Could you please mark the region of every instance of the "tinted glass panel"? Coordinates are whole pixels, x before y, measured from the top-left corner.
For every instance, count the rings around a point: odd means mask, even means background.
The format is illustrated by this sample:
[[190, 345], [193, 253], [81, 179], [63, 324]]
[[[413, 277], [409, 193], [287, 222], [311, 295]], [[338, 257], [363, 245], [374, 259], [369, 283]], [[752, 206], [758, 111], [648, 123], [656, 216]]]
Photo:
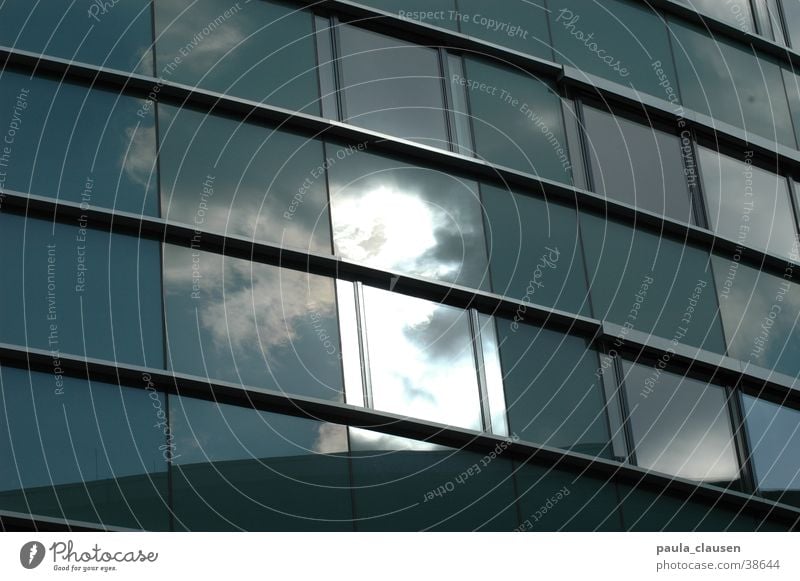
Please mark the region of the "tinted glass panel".
[[681, 144], [678, 136], [590, 107], [584, 107], [583, 112], [587, 138], [587, 145], [595, 191], [604, 194], [609, 198], [683, 222], [694, 222], [687, 178], [681, 154]]
[[272, 0], [234, 3], [224, 0], [197, 0], [189, 5], [179, 0], [157, 0], [156, 5], [157, 59], [157, 75], [167, 80], [201, 87], [206, 89], [313, 114], [319, 114], [319, 91], [316, 69], [312, 14]]
[[401, 17], [422, 22], [434, 26], [456, 30], [459, 25], [454, 12], [456, 7], [454, 0], [360, 0], [359, 3], [378, 9], [390, 12], [398, 13]]
[[0, 86], [0, 110], [10, 126], [0, 156], [0, 187], [81, 204], [86, 208], [96, 206], [140, 214], [157, 215], [156, 131], [152, 106], [144, 100], [49, 79], [3, 71]]
[[744, 411], [749, 437], [749, 443], [760, 494], [780, 502], [800, 506], [800, 456], [796, 453], [800, 446], [800, 411], [777, 405], [757, 398], [743, 396]]
[[585, 213], [581, 215], [582, 231], [589, 275], [591, 297], [595, 316], [643, 333], [651, 333], [666, 339], [724, 354], [725, 343], [719, 317], [708, 253], [696, 247], [640, 229], [635, 229], [615, 221], [608, 221], [597, 215]]
[[628, 419], [638, 466], [666, 474], [726, 486], [739, 480], [739, 469], [724, 388], [665, 371], [659, 367], [652, 367], [623, 361], [625, 389], [630, 410]]
[[547, 178], [569, 183], [571, 179], [571, 166], [567, 149], [559, 98], [548, 83], [544, 80], [476, 59], [465, 58], [467, 77], [455, 80], [468, 88], [477, 155], [490, 162]]
[[442, 148], [449, 148], [445, 111], [443, 87], [437, 51], [374, 32], [343, 24], [340, 28], [341, 73], [344, 113], [348, 122], [377, 131]]
[[357, 530], [386, 531], [418, 531], [423, 530], [456, 531], [484, 530], [489, 531], [510, 531], [518, 525], [515, 503], [511, 461], [501, 457], [502, 447], [494, 459], [483, 455], [351, 428], [350, 432], [356, 523]]
[[719, 36], [711, 38], [698, 28], [671, 18], [669, 27], [674, 35], [675, 55], [683, 104], [690, 109], [791, 147], [795, 147], [795, 140], [791, 125], [786, 122], [790, 115], [779, 67], [764, 55], [758, 55], [741, 45], [730, 42]]
[[487, 219], [486, 231], [490, 249], [492, 284], [495, 291], [515, 299], [589, 316], [585, 269], [578, 231], [578, 216], [575, 207], [550, 200], [516, 193], [489, 185], [481, 184], [482, 197]]
[[330, 233], [322, 142], [252, 124], [239, 123], [231, 119], [206, 115], [195, 111], [161, 105], [159, 110], [162, 139], [160, 152], [162, 193], [162, 214], [168, 219], [191, 224], [200, 229], [285, 245], [315, 252], [331, 252]]
[[797, 323], [800, 316], [800, 287], [778, 276], [763, 272], [739, 262], [740, 256], [731, 257], [715, 256], [713, 261], [715, 277], [717, 281], [720, 307], [728, 344], [729, 354], [733, 357], [795, 377], [800, 376], [800, 328]]
[[590, 349], [584, 339], [529, 325], [524, 325], [498, 318], [498, 329], [511, 433], [524, 440], [547, 446], [569, 449], [586, 454], [611, 456], [609, 432], [601, 383], [598, 379], [599, 360], [595, 351]]
[[[792, 119], [798, 141], [800, 144], [800, 75], [795, 74], [793, 71], [783, 67], [782, 72], [789, 101], [789, 106], [791, 111]], [[800, 0], [796, 0], [798, 4], [800, 7]], [[797, 51], [800, 46], [794, 49]], [[800, 13], [800, 9], [797, 11]]]
[[783, 8], [783, 12], [786, 22], [786, 30], [792, 47], [796, 50], [800, 47], [800, 0], [783, 0], [782, 4]]
[[336, 253], [344, 258], [380, 268], [456, 283], [476, 288], [488, 288], [487, 262], [478, 188], [475, 182], [436, 170], [410, 165], [367, 153], [356, 153], [350, 148], [328, 147], [328, 159], [338, 160], [330, 164], [331, 206]]
[[172, 477], [176, 530], [317, 531], [352, 530], [352, 508], [350, 499], [346, 427], [187, 398], [170, 396], [170, 412], [176, 455]]
[[721, 2], [718, 0], [676, 0], [679, 2], [687, 5], [696, 10], [745, 32], [754, 33], [755, 29], [753, 22], [753, 17], [749, 0], [728, 0]]
[[[550, 0], [548, 4], [550, 15], [550, 23], [556, 59], [565, 64], [580, 70], [664, 99], [670, 97], [666, 89], [676, 85], [667, 30], [660, 15], [652, 9], [637, 2], [625, 0], [606, 0], [602, 2], [587, 2], [583, 0]], [[663, 73], [657, 73], [656, 68], [661, 68]], [[668, 85], [662, 85], [665, 79]]]
[[75, 355], [157, 367], [163, 367], [163, 331], [161, 313], [159, 247], [158, 242], [89, 229], [84, 221], [75, 226], [5, 214], [0, 214], [0, 268], [16, 275], [3, 277], [0, 281], [0, 342], [10, 343]]
[[742, 159], [737, 159], [700, 146], [698, 152], [709, 219], [712, 229], [722, 235], [735, 240], [741, 245], [768, 251], [782, 257], [790, 257], [795, 248], [797, 236], [788, 186], [786, 178], [752, 165], [752, 155], [745, 154]]
[[544, 2], [536, 2], [525, 0], [505, 0], [501, 2], [492, 2], [485, 0], [458, 0], [458, 17], [462, 33], [528, 54], [552, 60], [552, 52], [547, 23], [547, 9]]
[[201, 251], [196, 248], [183, 248], [166, 245], [164, 249], [166, 323], [171, 367], [176, 371], [299, 395], [342, 401], [342, 378], [338, 329], [333, 281], [325, 278]]
[[123, 2], [76, 2], [72, 0], [38, 0], [31, 2], [16, 0], [6, 0], [0, 7], [0, 44], [33, 52], [39, 52], [66, 59], [84, 62], [105, 67], [148, 74], [152, 74], [152, 27], [151, 0], [127, 0]]
[[0, 508], [11, 511], [127, 527], [163, 530], [168, 528], [166, 422], [164, 397], [153, 390], [127, 388], [66, 377], [52, 373], [30, 373], [26, 370], [4, 367], [1, 374], [0, 422]]
[[478, 430], [482, 430], [481, 409], [476, 365], [471, 338], [468, 311], [364, 286], [367, 336], [372, 389], [375, 409], [460, 427]]

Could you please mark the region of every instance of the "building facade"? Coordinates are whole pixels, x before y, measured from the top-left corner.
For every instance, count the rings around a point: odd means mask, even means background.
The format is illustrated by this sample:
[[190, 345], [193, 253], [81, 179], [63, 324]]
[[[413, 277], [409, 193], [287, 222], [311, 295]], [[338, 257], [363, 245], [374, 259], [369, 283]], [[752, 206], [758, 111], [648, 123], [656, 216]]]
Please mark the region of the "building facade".
[[0, 6], [0, 191], [0, 520], [4, 529], [607, 531], [788, 531], [800, 524], [800, 256], [800, 4], [795, 0], [545, 0], [375, 0], [11, 1]]

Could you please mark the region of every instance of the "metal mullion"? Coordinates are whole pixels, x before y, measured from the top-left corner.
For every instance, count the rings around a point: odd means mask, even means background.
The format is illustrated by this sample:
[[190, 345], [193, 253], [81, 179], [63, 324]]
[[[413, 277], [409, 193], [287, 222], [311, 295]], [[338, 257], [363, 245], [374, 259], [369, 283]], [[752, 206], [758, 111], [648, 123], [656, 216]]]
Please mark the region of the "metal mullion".
[[492, 419], [485, 367], [485, 363], [483, 351], [483, 345], [481, 333], [479, 315], [476, 309], [468, 309], [474, 360], [477, 375], [479, 398], [483, 423], [483, 430], [488, 433], [493, 433], [492, 424]]
[[354, 296], [356, 303], [356, 313], [360, 359], [362, 371], [362, 385], [365, 407], [369, 409], [374, 409], [374, 403], [368, 341], [367, 322], [363, 284], [355, 281], [354, 286], [355, 291]]

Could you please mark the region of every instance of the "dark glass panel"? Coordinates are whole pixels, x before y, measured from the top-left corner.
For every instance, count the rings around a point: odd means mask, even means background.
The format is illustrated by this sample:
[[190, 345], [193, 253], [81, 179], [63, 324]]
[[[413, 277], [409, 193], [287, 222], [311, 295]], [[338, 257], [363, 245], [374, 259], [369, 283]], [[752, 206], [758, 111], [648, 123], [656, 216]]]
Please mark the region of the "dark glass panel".
[[548, 29], [548, 11], [544, 3], [525, 0], [504, 0], [500, 2], [489, 0], [458, 0], [458, 16], [461, 32], [470, 36], [538, 57], [552, 60], [552, 51]]
[[395, 13], [404, 18], [421, 22], [430, 25], [449, 29], [455, 31], [459, 25], [454, 13], [456, 6], [454, 0], [359, 0], [359, 3], [378, 9]]
[[786, 22], [786, 30], [792, 47], [797, 51], [800, 47], [800, 0], [783, 0], [782, 4], [784, 17]]

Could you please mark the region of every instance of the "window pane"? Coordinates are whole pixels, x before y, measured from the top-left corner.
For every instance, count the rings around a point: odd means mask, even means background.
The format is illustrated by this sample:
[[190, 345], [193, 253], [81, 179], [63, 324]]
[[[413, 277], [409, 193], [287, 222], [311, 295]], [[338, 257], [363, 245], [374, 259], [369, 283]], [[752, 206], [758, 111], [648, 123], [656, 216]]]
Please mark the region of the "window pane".
[[565, 183], [571, 182], [571, 167], [568, 154], [559, 97], [547, 81], [472, 58], [465, 58], [467, 77], [460, 80], [468, 89], [477, 154], [489, 162]]
[[445, 149], [449, 148], [443, 89], [438, 53], [435, 49], [420, 46], [395, 38], [349, 25], [341, 25], [339, 31], [340, 37], [342, 91], [346, 121], [376, 131]]
[[457, 22], [452, 13], [456, 8], [454, 0], [359, 0], [360, 4], [389, 12], [398, 13], [401, 17], [422, 22], [429, 25], [445, 28], [455, 31], [457, 27]]
[[342, 375], [337, 317], [333, 281], [322, 277], [205, 252], [195, 248], [184, 248], [166, 245], [164, 251], [166, 320], [171, 369], [180, 372], [298, 395], [342, 402]]
[[590, 314], [585, 271], [578, 230], [578, 216], [575, 207], [530, 195], [519, 194], [486, 184], [481, 184], [482, 197], [487, 219], [487, 234], [490, 250], [492, 285], [496, 292], [514, 299], [585, 315]]
[[20, 275], [2, 277], [0, 285], [0, 342], [22, 345], [68, 354], [154, 367], [163, 367], [163, 335], [160, 289], [161, 285], [159, 243], [87, 228], [84, 221], [75, 226], [3, 213], [0, 217], [0, 265], [6, 272]]
[[[792, 119], [798, 141], [800, 144], [800, 75], [795, 74], [795, 72], [787, 68], [782, 68], [782, 72], [790, 107]], [[798, 51], [800, 45], [793, 50]], [[799, 6], [800, 6], [800, 0], [796, 0]], [[800, 17], [800, 9], [798, 9], [798, 14]]]
[[8, 137], [13, 143], [5, 143], [0, 160], [0, 187], [81, 204], [153, 216], [158, 214], [155, 120], [152, 105], [144, 100], [64, 82], [5, 71], [0, 84], [0, 107], [10, 124]]
[[335, 160], [329, 167], [333, 227], [336, 253], [344, 258], [375, 267], [485, 289], [489, 285], [485, 244], [478, 187], [475, 182], [436, 170], [407, 164], [367, 153], [356, 153], [352, 148], [331, 146], [328, 150], [328, 159]]
[[534, 326], [497, 318], [498, 329], [511, 433], [527, 441], [547, 446], [567, 449], [586, 454], [612, 457], [608, 424], [601, 382], [598, 378], [599, 362], [596, 352], [589, 347], [585, 339]]
[[796, 50], [800, 47], [800, 0], [783, 0], [782, 4], [783, 8], [783, 12], [786, 22], [786, 29], [792, 47]]
[[708, 252], [696, 247], [589, 213], [582, 213], [581, 218], [583, 241], [589, 275], [591, 297], [595, 316], [643, 333], [651, 333], [665, 339], [723, 354], [725, 347]]
[[324, 152], [322, 142], [266, 127], [242, 123], [224, 117], [208, 116], [199, 112], [160, 105], [159, 109], [161, 136], [162, 214], [168, 219], [193, 225], [195, 228], [303, 249], [308, 251], [330, 253], [331, 248], [325, 172], [322, 168]]
[[[795, 377], [800, 376], [800, 328], [797, 323], [800, 316], [800, 288], [792, 282], [741, 263], [739, 254], [732, 256], [715, 256], [713, 260], [714, 272], [718, 287], [720, 308], [730, 356], [769, 369]], [[787, 269], [786, 274], [791, 273], [791, 269]]]
[[759, 493], [779, 502], [800, 506], [800, 456], [796, 453], [800, 446], [800, 411], [768, 402], [764, 400], [743, 395], [744, 411], [748, 432], [752, 460], [756, 474]]
[[255, 531], [321, 531], [352, 530], [352, 509], [347, 454], [347, 428], [336, 425], [170, 395], [171, 425], [175, 440], [176, 457], [172, 476], [176, 530], [213, 531], [238, 530]]
[[590, 159], [595, 192], [605, 194], [609, 198], [680, 221], [690, 223], [694, 222], [686, 172], [681, 155], [681, 144], [678, 136], [592, 107], [584, 107], [583, 112], [587, 141], [588, 155]]
[[712, 230], [745, 246], [767, 251], [782, 257], [790, 257], [794, 251], [797, 237], [791, 202], [786, 178], [752, 165], [752, 153], [744, 155], [743, 161], [704, 147], [698, 147], [698, 156], [702, 172], [703, 186]]
[[312, 14], [272, 0], [235, 4], [225, 0], [197, 0], [189, 5], [179, 0], [156, 0], [157, 75], [167, 80], [201, 87], [205, 89], [312, 114], [319, 114], [319, 88], [317, 79]]
[[671, 18], [669, 27], [674, 35], [673, 42], [683, 104], [693, 110], [766, 138], [791, 147], [796, 146], [791, 124], [786, 122], [790, 115], [780, 68], [765, 55], [757, 54], [752, 50], [718, 36], [710, 37], [704, 31]]
[[[677, 89], [667, 30], [661, 15], [651, 8], [629, 0], [606, 0], [602, 2], [588, 2], [584, 0], [549, 0], [550, 23], [556, 59], [566, 65], [580, 70], [664, 99], [669, 99], [668, 87]], [[669, 86], [662, 86], [665, 79]], [[655, 69], [663, 69], [663, 75]]]
[[102, 2], [93, 3], [70, 0], [38, 0], [32, 3], [18, 0], [6, 0], [0, 7], [0, 45], [33, 52], [39, 52], [69, 60], [84, 62], [109, 68], [152, 75], [152, 29], [151, 0], [128, 0], [116, 3]]
[[544, 0], [504, 0], [500, 2], [487, 2], [487, 0], [458, 0], [460, 26], [462, 33], [534, 56], [552, 60], [552, 52], [547, 23], [547, 10]]
[[367, 338], [374, 407], [378, 410], [459, 427], [477, 430], [482, 430], [481, 409], [476, 365], [471, 337], [468, 311], [364, 286]]
[[749, 0], [728, 0], [721, 2], [718, 0], [676, 0], [681, 3], [685, 4], [693, 9], [745, 32], [751, 33], [755, 33], [755, 28], [753, 22], [753, 17]]
[[625, 389], [629, 411], [628, 418], [638, 466], [661, 473], [724, 486], [738, 486], [739, 468], [724, 388], [665, 371], [660, 367], [652, 367], [623, 361]]
[[473, 530], [496, 531], [510, 531], [518, 525], [510, 460], [501, 457], [502, 450], [496, 458], [368, 431], [350, 428], [350, 436], [357, 531], [468, 531]]
[[167, 490], [167, 449], [164, 396], [151, 390], [129, 388], [66, 377], [52, 373], [30, 373], [26, 370], [2, 367], [0, 390], [0, 466], [0, 509], [12, 511], [125, 527], [163, 530], [168, 529]]

